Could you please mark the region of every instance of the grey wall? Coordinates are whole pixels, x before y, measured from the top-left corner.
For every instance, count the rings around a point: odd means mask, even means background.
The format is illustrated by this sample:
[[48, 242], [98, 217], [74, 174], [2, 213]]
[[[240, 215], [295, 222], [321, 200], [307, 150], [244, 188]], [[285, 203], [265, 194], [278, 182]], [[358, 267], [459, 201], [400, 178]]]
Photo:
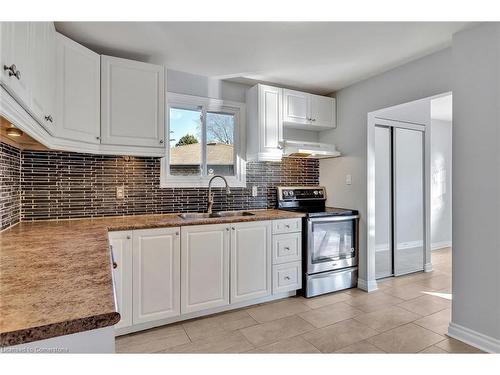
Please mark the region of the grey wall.
[[451, 244], [452, 240], [452, 126], [452, 122], [432, 119], [431, 122], [432, 131], [431, 136], [431, 245], [433, 248], [447, 244]]
[[189, 73], [171, 70], [167, 70], [167, 91], [182, 94], [228, 100], [239, 102], [245, 102], [245, 97], [246, 91], [250, 86], [243, 84], [241, 84]]
[[[337, 116], [338, 128], [333, 130], [322, 132], [321, 141], [335, 143], [344, 156], [340, 158], [321, 160], [320, 165], [320, 183], [326, 186], [328, 191], [328, 204], [341, 207], [346, 207], [358, 209], [361, 215], [360, 230], [360, 255], [359, 264], [360, 278], [366, 279], [366, 251], [367, 171], [367, 114], [372, 111], [449, 91], [451, 87], [451, 49], [448, 48], [369, 79], [343, 89], [336, 93], [337, 103]], [[352, 174], [352, 185], [345, 185], [345, 174]]]
[[[500, 127], [499, 103], [500, 99], [500, 24], [489, 22], [456, 34], [453, 39], [453, 197], [453, 281], [452, 322], [459, 325], [499, 340], [500, 336]], [[500, 343], [496, 349], [500, 352]]]

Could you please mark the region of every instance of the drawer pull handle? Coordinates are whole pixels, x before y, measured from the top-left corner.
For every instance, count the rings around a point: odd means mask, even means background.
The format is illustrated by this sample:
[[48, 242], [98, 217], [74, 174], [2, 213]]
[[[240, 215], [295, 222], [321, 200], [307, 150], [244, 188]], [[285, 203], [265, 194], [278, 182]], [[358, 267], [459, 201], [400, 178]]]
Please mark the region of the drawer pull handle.
[[290, 228], [290, 225], [288, 224], [285, 225], [286, 228]]
[[284, 247], [284, 250], [288, 251], [291, 249], [288, 247]]
[[290, 280], [290, 276], [285, 276], [284, 279], [286, 280]]

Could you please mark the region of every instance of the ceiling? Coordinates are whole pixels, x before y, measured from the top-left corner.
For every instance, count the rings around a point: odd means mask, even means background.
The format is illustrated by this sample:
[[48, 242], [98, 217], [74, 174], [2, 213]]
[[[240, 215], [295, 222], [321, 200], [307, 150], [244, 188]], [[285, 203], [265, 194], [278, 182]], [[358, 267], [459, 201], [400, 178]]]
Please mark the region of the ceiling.
[[164, 64], [170, 69], [201, 75], [247, 83], [269, 82], [325, 94], [339, 89], [450, 45], [453, 33], [468, 27], [471, 23], [455, 22], [201, 22], [56, 22], [56, 30], [99, 53]]
[[431, 118], [433, 119], [451, 122], [452, 120], [452, 94], [444, 96], [431, 100]]

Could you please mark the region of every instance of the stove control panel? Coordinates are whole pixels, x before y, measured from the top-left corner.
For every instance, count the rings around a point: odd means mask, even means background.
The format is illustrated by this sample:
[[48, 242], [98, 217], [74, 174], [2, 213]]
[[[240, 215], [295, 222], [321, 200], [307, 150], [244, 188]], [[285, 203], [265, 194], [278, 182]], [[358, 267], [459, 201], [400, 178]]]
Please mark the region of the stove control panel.
[[295, 187], [281, 186], [277, 188], [278, 190], [278, 200], [281, 201], [304, 200], [326, 200], [326, 193], [325, 188], [320, 186], [302, 187]]

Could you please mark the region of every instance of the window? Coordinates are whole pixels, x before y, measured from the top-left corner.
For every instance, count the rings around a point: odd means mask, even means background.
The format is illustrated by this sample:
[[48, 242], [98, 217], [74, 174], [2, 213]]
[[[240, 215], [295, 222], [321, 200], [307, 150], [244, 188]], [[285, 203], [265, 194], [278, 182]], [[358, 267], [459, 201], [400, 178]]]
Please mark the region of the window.
[[167, 108], [168, 121], [167, 126], [167, 134], [169, 134], [166, 156], [162, 162], [161, 183], [164, 187], [180, 186], [185, 187], [207, 186], [209, 178], [216, 174], [225, 176], [231, 186], [245, 186], [244, 145], [244, 104], [177, 94], [168, 94], [169, 101]]

